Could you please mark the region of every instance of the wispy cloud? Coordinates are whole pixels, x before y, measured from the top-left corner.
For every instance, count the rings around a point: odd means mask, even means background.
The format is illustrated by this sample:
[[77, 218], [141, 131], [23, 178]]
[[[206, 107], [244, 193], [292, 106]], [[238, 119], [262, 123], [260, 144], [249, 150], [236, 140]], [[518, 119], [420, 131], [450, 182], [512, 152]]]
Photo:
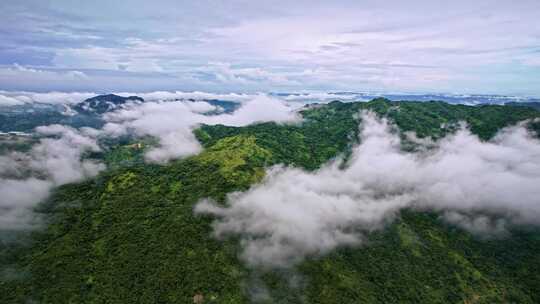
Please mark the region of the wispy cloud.
[[[473, 3], [460, 0], [442, 5], [423, 0], [414, 0], [404, 4], [398, 1], [383, 2], [367, 1], [360, 2], [340, 1], [329, 3], [288, 2], [247, 4], [241, 0], [218, 4], [207, 1], [179, 4], [166, 1], [154, 6], [142, 1], [123, 3], [96, 2], [85, 4], [83, 10], [66, 0], [53, 6], [37, 1], [14, 4], [4, 3], [0, 5], [8, 17], [0, 22], [3, 29], [0, 33], [4, 46], [0, 51], [0, 62], [6, 64], [37, 65], [85, 72], [90, 69], [98, 70], [80, 87], [84, 90], [94, 90], [97, 83], [112, 83], [124, 90], [131, 90], [145, 84], [147, 90], [194, 89], [215, 91], [224, 90], [278, 90], [286, 88], [309, 89], [341, 89], [478, 92], [539, 95], [538, 89], [528, 79], [540, 76], [535, 54], [529, 51], [539, 47], [540, 29], [535, 26], [540, 7], [537, 1], [527, 0], [516, 3], [481, 0]], [[130, 81], [110, 77], [110, 71], [134, 73], [121, 74]], [[14, 81], [0, 78], [0, 85], [13, 90]], [[53, 85], [57, 79], [41, 79], [43, 85]], [[21, 74], [12, 76], [26, 81], [29, 75]], [[160, 18], [151, 17], [158, 10]], [[303, 75], [303, 71], [314, 71], [309, 75]], [[74, 89], [66, 85], [65, 90]]]
[[159, 139], [159, 146], [151, 149], [145, 155], [147, 160], [157, 162], [165, 162], [172, 159], [194, 154], [199, 152], [202, 148], [192, 132], [194, 128], [201, 124], [222, 124], [234, 126], [242, 126], [257, 122], [273, 121], [278, 122], [294, 122], [299, 120], [298, 116], [290, 106], [280, 100], [261, 95], [243, 102], [242, 106], [233, 113], [225, 113], [217, 115], [204, 115], [205, 113], [216, 110], [216, 107], [204, 102], [148, 102], [141, 104], [134, 104], [126, 108], [104, 115], [108, 122], [103, 129], [105, 133], [111, 136], [117, 136], [130, 133], [139, 136], [150, 135]]
[[28, 229], [40, 224], [40, 220], [33, 211], [37, 204], [46, 198], [52, 188], [68, 183], [80, 181], [86, 178], [95, 176], [98, 172], [104, 169], [104, 165], [90, 160], [81, 160], [82, 154], [86, 151], [99, 151], [95, 136], [97, 134], [94, 129], [85, 128], [78, 130], [68, 127], [59, 125], [40, 126], [35, 131], [44, 137], [28, 153], [14, 152], [0, 156], [0, 216], [0, 229], [11, 230]]
[[243, 248], [242, 257], [252, 266], [290, 266], [309, 255], [323, 254], [339, 246], [354, 246], [362, 244], [368, 232], [381, 228], [394, 219], [400, 209], [412, 208], [445, 212], [443, 219], [477, 233], [497, 234], [505, 231], [506, 225], [521, 224], [540, 224], [540, 208], [538, 204], [540, 177], [540, 142], [530, 136], [525, 128], [517, 126], [502, 130], [492, 142], [482, 142], [465, 128], [435, 144], [433, 149], [418, 153], [401, 152], [399, 136], [391, 132], [387, 122], [368, 112], [362, 114], [361, 144], [354, 149], [351, 161], [342, 170], [340, 161], [333, 162], [314, 172], [308, 172], [295, 168], [275, 167], [269, 170], [262, 183], [245, 192], [229, 194], [226, 207], [204, 199], [195, 208], [195, 213], [215, 215], [214, 230], [216, 237], [235, 235], [240, 237]]
[[[39, 227], [40, 217], [33, 212], [36, 205], [46, 199], [52, 189], [63, 184], [81, 181], [93, 177], [105, 168], [104, 164], [84, 157], [84, 153], [90, 151], [97, 152], [102, 150], [98, 143], [98, 138], [129, 134], [137, 136], [153, 136], [158, 140], [158, 144], [147, 151], [145, 157], [147, 161], [163, 163], [170, 160], [198, 153], [202, 148], [192, 131], [201, 124], [240, 126], [261, 122], [295, 123], [300, 119], [294, 108], [283, 101], [264, 95], [226, 94], [215, 94], [199, 92], [154, 92], [143, 96], [149, 100], [143, 103], [129, 103], [118, 109], [103, 116], [107, 124], [100, 130], [85, 127], [78, 129], [57, 124], [37, 127], [34, 134], [41, 139], [27, 152], [9, 152], [0, 156], [0, 230], [18, 230]], [[18, 92], [11, 97], [3, 95], [7, 93], [0, 90], [0, 105], [17, 104], [25, 102], [73, 103], [93, 93], [38, 93]], [[241, 105], [234, 112], [217, 114], [219, 108], [203, 101], [190, 101], [185, 99], [212, 99], [222, 97], [237, 101]], [[180, 101], [163, 101], [168, 99], [184, 99]], [[212, 111], [215, 115], [206, 115]]]

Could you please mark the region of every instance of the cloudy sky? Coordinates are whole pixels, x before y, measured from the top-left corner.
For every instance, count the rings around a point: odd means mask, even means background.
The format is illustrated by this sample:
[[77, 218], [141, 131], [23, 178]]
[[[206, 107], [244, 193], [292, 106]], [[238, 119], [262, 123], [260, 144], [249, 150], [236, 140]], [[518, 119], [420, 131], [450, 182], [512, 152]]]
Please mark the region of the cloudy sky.
[[0, 4], [0, 89], [36, 91], [96, 91], [206, 90], [211, 92], [334, 90], [420, 92], [488, 93], [540, 96], [540, 0], [508, 1], [504, 0], [408, 1], [214, 1], [142, 0], [121, 1], [39, 0], [2, 0]]

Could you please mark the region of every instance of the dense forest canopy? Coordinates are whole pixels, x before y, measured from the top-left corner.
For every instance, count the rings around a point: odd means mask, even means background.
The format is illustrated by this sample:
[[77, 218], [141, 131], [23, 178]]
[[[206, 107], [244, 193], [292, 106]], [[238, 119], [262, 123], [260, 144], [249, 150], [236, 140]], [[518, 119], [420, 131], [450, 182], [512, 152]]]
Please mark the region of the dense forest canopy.
[[43, 227], [30, 233], [5, 231], [0, 246], [0, 300], [4, 303], [190, 303], [201, 294], [206, 303], [540, 303], [540, 231], [536, 226], [518, 225], [509, 228], [509, 235], [485, 237], [473, 234], [462, 227], [441, 220], [441, 213], [404, 208], [382, 229], [369, 234], [361, 246], [342, 246], [323, 255], [314, 254], [289, 267], [253, 267], [245, 263], [240, 256], [242, 241], [236, 236], [216, 238], [214, 234], [214, 216], [194, 214], [194, 207], [200, 200], [208, 198], [225, 205], [230, 193], [249, 189], [263, 180], [267, 169], [274, 165], [291, 166], [313, 172], [338, 157], [345, 167], [353, 149], [360, 141], [361, 110], [368, 110], [388, 119], [400, 137], [403, 150], [413, 154], [419, 145], [407, 136], [411, 131], [419, 138], [440, 139], [459, 130], [462, 122], [483, 141], [490, 141], [501, 129], [523, 122], [535, 137], [540, 135], [539, 112], [531, 108], [494, 105], [471, 106], [434, 102], [398, 102], [381, 98], [366, 102], [334, 102], [307, 106], [300, 111], [303, 120], [299, 123], [261, 123], [240, 127], [203, 124], [193, 132], [204, 148], [201, 153], [162, 164], [146, 163], [142, 154], [156, 142], [152, 137], [126, 138], [109, 143], [112, 148], [86, 156], [104, 161], [108, 168], [92, 179], [59, 187], [36, 211], [47, 220]]

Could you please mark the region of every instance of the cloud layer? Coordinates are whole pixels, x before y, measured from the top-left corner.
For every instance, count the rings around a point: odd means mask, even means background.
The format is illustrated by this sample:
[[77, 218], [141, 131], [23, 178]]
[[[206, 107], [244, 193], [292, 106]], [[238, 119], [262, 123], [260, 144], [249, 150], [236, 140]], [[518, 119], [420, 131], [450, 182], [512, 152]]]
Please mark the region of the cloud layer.
[[27, 153], [14, 152], [0, 156], [0, 229], [15, 230], [29, 228], [39, 223], [32, 210], [37, 204], [47, 197], [52, 188], [63, 184], [80, 181], [86, 178], [93, 177], [100, 171], [104, 169], [104, 165], [90, 160], [81, 160], [82, 154], [87, 151], [99, 151], [100, 149], [96, 142], [96, 130], [85, 128], [78, 130], [69, 127], [58, 125], [37, 127], [36, 132], [47, 137], [43, 138]]
[[[242, 257], [252, 266], [289, 266], [309, 255], [323, 254], [339, 246], [361, 244], [367, 232], [383, 227], [403, 208], [443, 211], [446, 220], [478, 233], [504, 231], [505, 224], [538, 224], [540, 216], [540, 160], [540, 143], [531, 137], [523, 127], [519, 126], [503, 129], [491, 142], [482, 142], [465, 128], [439, 141], [433, 149], [417, 153], [407, 153], [400, 151], [400, 138], [391, 131], [387, 121], [376, 117], [371, 113], [362, 113], [361, 144], [354, 149], [352, 158], [345, 169], [340, 169], [340, 161], [335, 161], [314, 172], [306, 172], [300, 169], [279, 167], [270, 168], [263, 182], [247, 191], [228, 195], [226, 208], [207, 200], [200, 202], [195, 209], [196, 213], [217, 216], [214, 226], [216, 236], [239, 235], [242, 241], [243, 250]], [[503, 220], [491, 219], [496, 215]]]
[[[153, 136], [159, 140], [158, 146], [151, 148], [145, 155], [148, 161], [163, 163], [169, 160], [198, 153], [202, 148], [192, 132], [199, 124], [224, 124], [232, 126], [241, 126], [257, 122], [275, 121], [281, 123], [297, 122], [299, 118], [294, 109], [282, 101], [263, 95], [250, 96], [239, 94], [225, 94], [217, 95], [208, 93], [154, 92], [144, 96], [152, 101], [141, 103], [127, 103], [122, 108], [104, 115], [107, 124], [101, 129], [84, 128], [76, 129], [61, 125], [40, 126], [35, 129], [37, 135], [43, 137], [28, 153], [12, 152], [0, 156], [0, 229], [25, 229], [40, 224], [32, 210], [37, 204], [45, 199], [53, 188], [65, 184], [79, 181], [92, 177], [105, 168], [103, 164], [81, 159], [86, 151], [101, 151], [96, 139], [101, 136], [116, 136], [130, 134], [137, 136]], [[28, 98], [25, 102], [68, 103], [86, 97], [85, 93], [70, 94], [66, 93], [19, 93], [13, 100]], [[161, 99], [212, 99], [216, 97], [224, 97], [241, 102], [241, 106], [234, 112], [217, 114], [219, 108], [206, 102], [176, 101], [161, 101]]]
[[192, 132], [195, 127], [201, 124], [222, 124], [232, 126], [241, 126], [259, 122], [273, 121], [278, 122], [294, 122], [300, 120], [292, 108], [282, 101], [263, 95], [259, 95], [243, 103], [239, 109], [230, 114], [226, 113], [217, 115], [205, 115], [205, 113], [218, 109], [206, 102], [148, 102], [140, 104], [135, 104], [105, 115], [105, 119], [110, 122], [103, 127], [104, 132], [112, 136], [124, 135], [130, 133], [139, 136], [149, 135], [159, 138], [159, 146], [151, 149], [145, 155], [148, 161], [165, 162], [171, 159], [193, 154], [201, 151], [201, 146]]
[[[0, 106], [9, 106], [36, 103], [55, 104], [77, 104], [89, 98], [94, 97], [99, 94], [91, 92], [48, 92], [44, 93], [21, 91], [4, 91], [0, 90]], [[177, 91], [154, 91], [152, 92], [141, 92], [137, 93], [129, 92], [119, 92], [114, 94], [126, 97], [133, 96], [138, 96], [148, 101], [173, 100], [210, 100], [215, 99], [238, 102], [243, 102], [248, 101], [259, 95], [257, 94], [231, 93], [215, 93], [196, 91], [191, 92]]]

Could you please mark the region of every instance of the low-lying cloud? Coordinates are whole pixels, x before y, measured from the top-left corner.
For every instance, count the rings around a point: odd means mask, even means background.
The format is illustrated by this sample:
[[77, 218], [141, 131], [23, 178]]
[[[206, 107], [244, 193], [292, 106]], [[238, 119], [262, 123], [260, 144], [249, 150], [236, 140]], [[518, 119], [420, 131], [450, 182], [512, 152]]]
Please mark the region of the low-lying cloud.
[[225, 208], [209, 200], [201, 201], [195, 208], [195, 213], [215, 215], [214, 230], [215, 236], [240, 235], [243, 251], [242, 256], [248, 264], [258, 266], [289, 266], [309, 255], [323, 254], [339, 246], [361, 244], [368, 232], [385, 226], [403, 208], [441, 211], [445, 220], [477, 233], [504, 231], [507, 224], [540, 224], [540, 142], [532, 138], [522, 126], [509, 127], [501, 131], [492, 141], [484, 142], [465, 128], [437, 142], [434, 148], [416, 153], [407, 153], [400, 150], [400, 140], [386, 120], [365, 111], [362, 115], [361, 144], [354, 148], [353, 155], [345, 169], [340, 169], [341, 161], [334, 161], [314, 172], [279, 166], [269, 169], [263, 182], [247, 191], [229, 194]]
[[96, 141], [97, 131], [86, 127], [79, 130], [60, 125], [37, 127], [36, 132], [44, 136], [28, 153], [13, 152], [0, 157], [0, 228], [13, 230], [30, 228], [39, 223], [32, 210], [37, 204], [46, 198], [53, 187], [82, 180], [94, 176], [100, 171], [104, 169], [104, 165], [90, 160], [81, 160], [82, 154], [87, 151], [99, 151], [100, 149]]
[[159, 100], [210, 100], [215, 99], [231, 101], [240, 102], [248, 101], [252, 99], [255, 95], [240, 93], [215, 93], [196, 91], [191, 92], [177, 91], [153, 91], [155, 92], [141, 93], [119, 93], [117, 94], [126, 97], [135, 95], [141, 97], [146, 100], [154, 101]]
[[157, 162], [165, 162], [171, 159], [198, 153], [202, 148], [192, 132], [195, 127], [201, 124], [222, 124], [232, 126], [241, 126], [259, 122], [273, 121], [282, 123], [297, 121], [299, 118], [293, 109], [283, 101], [260, 95], [248, 101], [243, 102], [242, 106], [232, 113], [226, 113], [215, 115], [204, 115], [218, 108], [206, 102], [147, 102], [140, 104], [134, 104], [120, 110], [106, 114], [105, 118], [108, 122], [104, 127], [105, 134], [116, 136], [132, 133], [138, 136], [150, 135], [159, 138], [159, 146], [151, 149], [145, 154], [147, 160]]
[[[99, 94], [92, 92], [48, 92], [42, 93], [22, 91], [4, 91], [0, 90], [0, 106], [11, 106], [36, 103], [53, 104], [77, 104], [89, 98], [94, 97]], [[126, 97], [131, 96], [138, 96], [148, 101], [179, 100], [211, 100], [215, 99], [231, 101], [240, 103], [249, 101], [259, 94], [229, 93], [215, 93], [195, 91], [194, 92], [172, 91], [155, 91], [153, 92], [120, 92], [115, 94]]]
[[[37, 204], [45, 199], [53, 188], [67, 183], [76, 182], [92, 177], [105, 168], [103, 164], [81, 158], [86, 151], [101, 151], [96, 139], [101, 136], [116, 136], [130, 134], [137, 136], [155, 136], [159, 141], [158, 146], [149, 149], [145, 155], [147, 160], [162, 163], [172, 159], [198, 153], [202, 148], [193, 133], [193, 129], [202, 124], [223, 124], [233, 126], [241, 126], [257, 122], [277, 121], [282, 123], [298, 121], [299, 117], [292, 107], [281, 101], [262, 95], [258, 95], [248, 100], [242, 100], [242, 106], [232, 113], [219, 113], [219, 108], [206, 102], [183, 102], [149, 101], [142, 103], [128, 103], [122, 108], [104, 115], [107, 124], [100, 130], [89, 128], [76, 129], [60, 125], [39, 126], [35, 130], [37, 134], [44, 137], [26, 153], [12, 151], [0, 157], [0, 229], [25, 229], [40, 224], [32, 210]], [[44, 95], [54, 99], [52, 96], [63, 98], [67, 96]], [[198, 94], [197, 98], [212, 97]], [[151, 98], [167, 98], [155, 95]], [[50, 100], [41, 96], [41, 101]], [[73, 98], [83, 97], [75, 94]]]
[[86, 92], [51, 92], [43, 93], [20, 91], [0, 91], [0, 105], [7, 106], [36, 103], [53, 104], [74, 104], [79, 103], [89, 98], [96, 96], [96, 93]]

